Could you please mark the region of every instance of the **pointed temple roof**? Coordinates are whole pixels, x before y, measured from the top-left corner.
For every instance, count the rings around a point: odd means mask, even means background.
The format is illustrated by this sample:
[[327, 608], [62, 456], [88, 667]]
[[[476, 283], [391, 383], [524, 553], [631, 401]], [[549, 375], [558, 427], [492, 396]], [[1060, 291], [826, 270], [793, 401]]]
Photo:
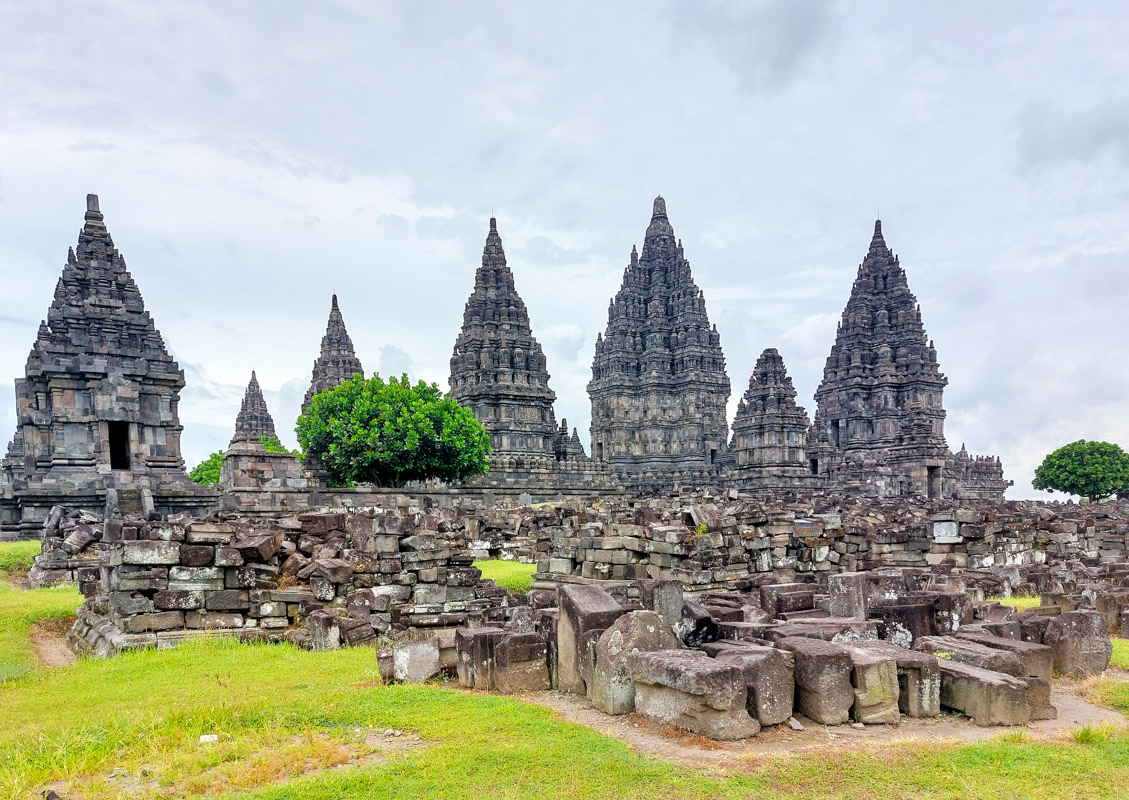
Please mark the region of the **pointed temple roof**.
[[255, 373], [253, 370], [251, 378], [246, 389], [241, 408], [236, 420], [235, 431], [232, 443], [247, 441], [257, 443], [262, 436], [276, 436], [274, 423], [268, 409]]
[[836, 339], [826, 362], [823, 381], [816, 395], [817, 399], [847, 381], [872, 383], [877, 380], [900, 382], [911, 380], [942, 386], [947, 382], [938, 365], [936, 351], [925, 332], [917, 299], [910, 290], [905, 272], [898, 258], [887, 246], [878, 219], [867, 254], [860, 266], [838, 328]]
[[356, 374], [363, 374], [362, 364], [355, 354], [352, 341], [347, 331], [339, 308], [336, 293], [332, 297], [331, 309], [325, 334], [322, 339], [320, 353], [313, 366], [311, 383], [301, 406], [303, 413], [314, 395], [333, 388], [350, 379]]
[[40, 324], [36, 340], [27, 359], [26, 372], [29, 377], [39, 374], [41, 370], [104, 373], [110, 370], [128, 376], [146, 376], [146, 380], [158, 379], [183, 389], [184, 381], [178, 365], [168, 352], [121, 254], [115, 248], [100, 211], [97, 195], [88, 194], [84, 226], [79, 235], [77, 251], [70, 251], [46, 319]]
[[[491, 217], [481, 262], [476, 272], [473, 290], [465, 305], [462, 328], [456, 340], [451, 361], [451, 392], [457, 400], [475, 404], [478, 399], [500, 394], [525, 398], [530, 402], [551, 405], [556, 396], [548, 385], [549, 375], [543, 349], [533, 335], [526, 306], [516, 289], [513, 274], [508, 265], [495, 218]], [[554, 435], [555, 427], [548, 434]]]
[[797, 393], [787, 372], [782, 358], [776, 348], [768, 348], [759, 356], [750, 379], [748, 389], [740, 401], [733, 427], [738, 428], [741, 422], [759, 417], [787, 417], [806, 426], [808, 422], [806, 412], [795, 401]]
[[605, 383], [678, 382], [693, 376], [708, 383], [728, 396], [730, 388], [718, 334], [709, 321], [703, 293], [694, 282], [689, 263], [668, 219], [665, 200], [660, 196], [654, 200], [652, 217], [647, 229], [641, 255], [633, 247], [621, 288], [611, 303], [606, 331], [597, 340], [591, 388]]

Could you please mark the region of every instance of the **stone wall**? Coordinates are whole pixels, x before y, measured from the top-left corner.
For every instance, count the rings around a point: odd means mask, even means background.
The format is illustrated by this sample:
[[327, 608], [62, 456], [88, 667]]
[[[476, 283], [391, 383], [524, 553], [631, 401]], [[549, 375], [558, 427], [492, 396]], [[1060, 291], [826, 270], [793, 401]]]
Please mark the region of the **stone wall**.
[[700, 496], [691, 501], [639, 500], [607, 509], [568, 513], [550, 531], [552, 555], [539, 562], [539, 578], [546, 581], [676, 579], [696, 589], [723, 588], [751, 574], [772, 573], [786, 578], [804, 572], [836, 572], [898, 567], [930, 567], [943, 565], [979, 570], [993, 566], [1042, 564], [1050, 557], [1103, 559], [1123, 558], [1129, 537], [1129, 506], [1122, 501], [1086, 506], [1017, 502], [984, 502], [958, 507], [953, 502], [914, 503], [831, 496], [791, 503], [721, 501]]
[[318, 647], [374, 642], [377, 636], [415, 629], [446, 629], [489, 621], [511, 602], [506, 591], [481, 578], [467, 546], [467, 518], [451, 510], [429, 511], [406, 500], [399, 506], [343, 512], [323, 511], [264, 520], [228, 519], [218, 514], [203, 522], [184, 515], [150, 519], [100, 520], [87, 513], [60, 512], [46, 533], [44, 554], [30, 577], [40, 582], [73, 577], [86, 598], [71, 636], [76, 647], [103, 655], [134, 647], [167, 646], [210, 632], [223, 631], [244, 637], [291, 641]]

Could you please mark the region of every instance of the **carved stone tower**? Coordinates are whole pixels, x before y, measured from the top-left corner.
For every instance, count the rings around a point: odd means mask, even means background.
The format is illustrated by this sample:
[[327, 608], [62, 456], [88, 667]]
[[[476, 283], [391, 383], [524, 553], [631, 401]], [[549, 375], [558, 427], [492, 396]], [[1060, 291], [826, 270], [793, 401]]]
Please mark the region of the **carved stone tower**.
[[179, 392], [185, 385], [183, 372], [167, 351], [139, 291], [105, 225], [97, 195], [90, 194], [76, 250], [70, 250], [52, 302], [27, 359], [24, 377], [16, 380], [17, 429], [4, 463], [3, 493], [8, 526], [17, 515], [24, 524], [38, 519], [54, 503], [122, 513], [195, 509], [214, 503], [214, 493], [202, 492], [187, 478], [181, 453], [181, 426], [178, 415]]
[[803, 491], [815, 488], [819, 480], [812, 469], [806, 454], [805, 441], [810, 424], [805, 410], [795, 404], [796, 392], [778, 350], [771, 348], [763, 352], [756, 363], [747, 391], [739, 403], [733, 426], [734, 486], [740, 490], [756, 494], [773, 494], [786, 491]]
[[908, 285], [905, 271], [884, 240], [880, 221], [876, 222], [868, 253], [859, 268], [824, 371], [823, 380], [816, 393], [817, 411], [809, 441], [808, 457], [816, 459], [817, 467], [835, 489], [875, 496], [918, 496], [939, 497], [961, 489], [953, 457], [944, 438], [943, 390], [948, 381], [938, 367], [937, 354], [923, 327], [920, 308]]
[[640, 256], [633, 247], [621, 288], [610, 305], [606, 331], [597, 338], [589, 391], [592, 411], [591, 434], [593, 459], [608, 463], [627, 487], [638, 489], [668, 488], [677, 482], [687, 486], [717, 484], [728, 461], [726, 405], [731, 389], [716, 327], [710, 326], [703, 293], [694, 283], [689, 263], [667, 217], [665, 201], [657, 197]]
[[555, 395], [549, 387], [546, 360], [540, 345], [533, 336], [526, 306], [516, 291], [513, 275], [508, 266], [495, 219], [491, 219], [480, 267], [476, 271], [474, 288], [465, 306], [463, 324], [455, 343], [451, 359], [450, 394], [459, 404], [471, 409], [492, 439], [491, 470], [493, 474], [550, 468], [556, 458], [555, 449], [558, 433], [553, 407]]
[[357, 374], [363, 374], [362, 364], [355, 354], [352, 341], [347, 331], [339, 308], [336, 294], [334, 293], [326, 331], [322, 339], [320, 353], [313, 366], [311, 382], [300, 409], [304, 412], [315, 394], [334, 388]]
[[236, 419], [235, 432], [232, 443], [248, 441], [258, 443], [261, 437], [276, 435], [274, 423], [267, 406], [255, 373], [253, 370], [251, 378], [247, 387], [240, 411]]

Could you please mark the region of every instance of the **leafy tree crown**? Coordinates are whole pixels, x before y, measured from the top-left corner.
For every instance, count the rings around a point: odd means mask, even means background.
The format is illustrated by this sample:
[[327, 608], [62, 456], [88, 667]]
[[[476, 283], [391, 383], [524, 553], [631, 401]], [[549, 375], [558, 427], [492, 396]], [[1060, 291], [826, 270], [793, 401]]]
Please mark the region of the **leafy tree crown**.
[[1036, 470], [1032, 486], [1037, 490], [1059, 491], [1097, 501], [1119, 492], [1129, 492], [1129, 454], [1114, 443], [1080, 440], [1060, 448], [1049, 454]]
[[369, 481], [380, 486], [403, 486], [407, 481], [433, 479], [456, 481], [487, 473], [491, 438], [470, 411], [442, 394], [437, 386], [420, 381], [412, 385], [406, 375], [384, 381], [378, 374], [366, 379], [360, 374], [334, 388], [315, 395], [296, 424], [297, 439], [306, 453], [318, 458], [328, 473], [331, 484], [339, 486]]

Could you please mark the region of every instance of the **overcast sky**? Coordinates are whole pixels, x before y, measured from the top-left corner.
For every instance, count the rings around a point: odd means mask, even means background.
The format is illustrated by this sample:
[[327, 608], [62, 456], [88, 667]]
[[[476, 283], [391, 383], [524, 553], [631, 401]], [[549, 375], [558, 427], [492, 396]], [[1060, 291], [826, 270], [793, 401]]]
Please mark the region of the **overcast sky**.
[[762, 349], [778, 347], [809, 414], [838, 320], [879, 213], [888, 244], [900, 255], [948, 379], [948, 444], [1002, 457], [1013, 497], [1032, 497], [1031, 474], [1046, 452], [1081, 437], [1129, 444], [1129, 10], [1125, 2], [629, 2], [563, 3], [67, 3], [0, 0], [0, 437], [10, 438], [15, 422], [13, 389], [83, 217], [86, 192], [99, 193], [106, 222], [188, 383], [179, 406], [189, 467], [228, 442], [249, 371], [256, 369], [283, 440], [288, 442], [335, 292], [365, 371], [402, 372], [447, 386], [449, 359], [493, 212], [550, 372], [558, 410], [588, 443], [588, 381], [594, 345], [634, 243], [641, 244], [655, 194], [661, 193], [721, 337], [733, 389], [731, 415]]

